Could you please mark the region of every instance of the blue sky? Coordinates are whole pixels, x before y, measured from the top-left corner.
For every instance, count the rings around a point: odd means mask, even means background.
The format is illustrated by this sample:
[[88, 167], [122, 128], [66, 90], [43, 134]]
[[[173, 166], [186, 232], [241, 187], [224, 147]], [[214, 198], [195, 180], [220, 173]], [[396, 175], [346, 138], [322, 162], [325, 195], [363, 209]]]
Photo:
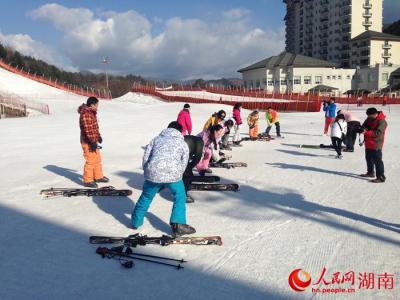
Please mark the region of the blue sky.
[[[139, 0], [62, 1], [52, 2], [38, 0], [22, 1], [18, 0], [10, 1], [0, 0], [0, 41], [12, 46], [24, 54], [31, 55], [70, 70], [101, 70], [101, 57], [106, 56], [110, 57], [109, 69], [114, 73], [131, 73], [154, 77], [182, 79], [203, 77], [212, 78], [238, 76], [236, 70], [243, 66], [268, 56], [277, 54], [284, 49], [284, 24], [285, 6], [282, 0], [213, 0], [173, 0], [169, 1], [155, 0], [151, 1]], [[385, 21], [400, 19], [400, 0], [385, 0]]]

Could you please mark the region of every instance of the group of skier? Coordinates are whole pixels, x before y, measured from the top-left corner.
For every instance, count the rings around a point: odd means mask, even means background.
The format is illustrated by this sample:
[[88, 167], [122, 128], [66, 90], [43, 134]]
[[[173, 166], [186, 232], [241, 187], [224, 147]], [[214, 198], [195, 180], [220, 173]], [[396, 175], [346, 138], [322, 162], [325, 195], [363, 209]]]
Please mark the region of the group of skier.
[[360, 177], [373, 178], [370, 182], [379, 183], [383, 183], [386, 179], [384, 172], [384, 164], [382, 158], [382, 150], [387, 126], [386, 117], [383, 112], [373, 107], [366, 109], [367, 119], [361, 124], [359, 119], [351, 112], [343, 110], [336, 111], [335, 99], [333, 97], [328, 101], [324, 101], [323, 106], [323, 110], [325, 113], [325, 122], [324, 133], [327, 134], [330, 127], [331, 131], [330, 133], [332, 145], [337, 154], [337, 158], [342, 159], [342, 142], [345, 146], [344, 152], [354, 152], [354, 146], [358, 134], [363, 134], [364, 141], [360, 142], [360, 146], [365, 145], [365, 157], [367, 165], [367, 172]]
[[[212, 114], [203, 126], [203, 130], [196, 136], [192, 135], [192, 124], [189, 104], [185, 104], [175, 120], [147, 145], [144, 154], [142, 163], [145, 181], [143, 185], [142, 193], [134, 208], [131, 218], [133, 228], [137, 230], [143, 223], [144, 217], [154, 197], [161, 189], [166, 188], [170, 189], [174, 198], [174, 202], [170, 219], [173, 236], [178, 236], [195, 233], [195, 229], [186, 223], [186, 203], [194, 202], [193, 198], [187, 194], [188, 188], [194, 175], [192, 170], [196, 168], [200, 177], [204, 177], [206, 173], [211, 173], [210, 164], [217, 166], [223, 163], [228, 158], [222, 150], [231, 150], [232, 146], [241, 146], [240, 128], [242, 124], [241, 109], [241, 103], [236, 103], [232, 112], [232, 117], [226, 119], [226, 112], [222, 110]], [[357, 133], [364, 134], [365, 153], [367, 164], [367, 173], [360, 175], [364, 177], [376, 177], [372, 182], [384, 182], [386, 178], [384, 174], [384, 165], [382, 159], [382, 150], [385, 132], [387, 125], [384, 113], [371, 107], [366, 111], [367, 117], [363, 124], [349, 111], [339, 110], [336, 114], [336, 106], [333, 98], [328, 102], [324, 102], [323, 109], [326, 113], [326, 118], [324, 132], [327, 134], [330, 127], [332, 144], [336, 150], [338, 159], [342, 157], [342, 141], [346, 146], [345, 152], [353, 152]], [[86, 187], [96, 188], [99, 182], [105, 183], [110, 180], [103, 175], [100, 151], [103, 139], [100, 134], [96, 116], [99, 103], [98, 99], [91, 97], [79, 107], [81, 136], [81, 143], [85, 160], [83, 180]], [[266, 137], [270, 138], [270, 130], [275, 124], [277, 136], [281, 136], [278, 115], [272, 108], [268, 108], [266, 114], [267, 128], [264, 134], [258, 134], [259, 111], [253, 111], [247, 118], [250, 140]], [[228, 143], [231, 135], [233, 136], [232, 143]]]

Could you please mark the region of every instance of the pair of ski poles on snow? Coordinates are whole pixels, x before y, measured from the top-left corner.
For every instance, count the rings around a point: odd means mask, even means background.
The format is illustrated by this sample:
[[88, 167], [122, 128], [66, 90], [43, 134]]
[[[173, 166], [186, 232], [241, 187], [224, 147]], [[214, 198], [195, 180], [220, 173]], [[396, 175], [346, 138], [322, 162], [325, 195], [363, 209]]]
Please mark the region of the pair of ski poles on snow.
[[[118, 260], [123, 267], [128, 268], [132, 268], [134, 265], [133, 261], [134, 259], [153, 263], [176, 268], [179, 270], [185, 268], [180, 264], [186, 263], [185, 259], [177, 259], [166, 257], [145, 254], [139, 253], [134, 253], [130, 247], [124, 246], [113, 247], [115, 248], [99, 247], [97, 248], [96, 253], [100, 255], [104, 258], [106, 257], [110, 259], [114, 259]], [[178, 264], [170, 263], [165, 261], [178, 262]]]

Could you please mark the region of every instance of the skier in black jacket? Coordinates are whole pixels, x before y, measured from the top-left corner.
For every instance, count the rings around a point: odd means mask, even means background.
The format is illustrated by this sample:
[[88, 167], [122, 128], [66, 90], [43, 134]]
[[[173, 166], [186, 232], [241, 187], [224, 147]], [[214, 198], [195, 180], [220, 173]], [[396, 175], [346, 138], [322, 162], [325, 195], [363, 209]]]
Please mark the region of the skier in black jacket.
[[189, 203], [193, 203], [194, 199], [190, 196], [187, 193], [188, 187], [191, 182], [190, 183], [190, 178], [194, 176], [193, 172], [193, 168], [199, 163], [202, 157], [204, 144], [202, 138], [195, 136], [189, 135], [185, 135], [184, 139], [188, 146], [189, 150], [189, 160], [185, 171], [183, 175], [183, 181], [185, 186], [186, 194], [186, 202]]

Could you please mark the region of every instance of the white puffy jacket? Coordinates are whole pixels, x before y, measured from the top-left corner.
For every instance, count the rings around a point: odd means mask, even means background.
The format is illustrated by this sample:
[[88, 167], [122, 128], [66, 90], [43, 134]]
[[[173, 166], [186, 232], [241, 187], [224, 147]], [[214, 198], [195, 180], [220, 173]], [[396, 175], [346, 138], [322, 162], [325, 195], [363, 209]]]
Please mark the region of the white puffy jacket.
[[156, 183], [172, 183], [181, 180], [189, 159], [189, 149], [182, 134], [178, 130], [171, 128], [163, 130], [160, 135], [153, 139], [146, 148], [143, 158], [143, 162], [144, 176], [146, 180]]
[[347, 132], [347, 123], [345, 120], [339, 119], [331, 124], [331, 137], [343, 138], [342, 137], [342, 132], [345, 136]]

